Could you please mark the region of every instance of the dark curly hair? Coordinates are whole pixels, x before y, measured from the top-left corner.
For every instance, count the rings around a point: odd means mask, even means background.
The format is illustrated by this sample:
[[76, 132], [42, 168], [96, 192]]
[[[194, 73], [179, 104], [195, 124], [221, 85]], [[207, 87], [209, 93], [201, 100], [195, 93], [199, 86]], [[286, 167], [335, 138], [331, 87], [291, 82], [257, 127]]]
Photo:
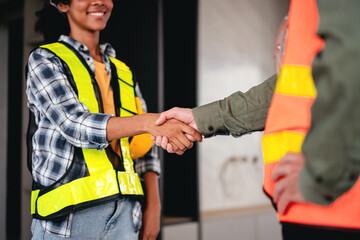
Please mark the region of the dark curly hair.
[[[35, 14], [38, 18], [35, 24], [35, 31], [42, 34], [46, 43], [56, 42], [61, 35], [68, 35], [70, 32], [70, 27], [67, 18], [65, 14], [59, 12], [55, 7], [50, 4], [50, 0], [45, 0], [43, 7], [38, 11]], [[62, 3], [66, 4], [70, 4], [71, 0], [51, 0], [55, 4]]]

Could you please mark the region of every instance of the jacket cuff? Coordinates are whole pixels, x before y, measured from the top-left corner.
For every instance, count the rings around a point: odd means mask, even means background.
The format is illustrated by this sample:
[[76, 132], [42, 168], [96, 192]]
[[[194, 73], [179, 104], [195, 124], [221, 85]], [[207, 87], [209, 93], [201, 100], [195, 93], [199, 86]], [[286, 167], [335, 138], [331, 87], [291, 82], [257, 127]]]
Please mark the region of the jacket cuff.
[[98, 151], [102, 151], [103, 150], [109, 146], [111, 142], [107, 140], [107, 125], [110, 118], [114, 116], [111, 114], [105, 114], [100, 113], [96, 114], [96, 124], [97, 122], [96, 129], [98, 133], [99, 134], [87, 134], [92, 137], [94, 138], [89, 140], [92, 143], [96, 143], [98, 144], [96, 148]]
[[219, 113], [219, 101], [217, 101], [212, 103], [204, 105], [197, 107], [192, 110], [194, 119], [196, 123], [196, 125], [200, 133], [206, 137], [211, 137], [217, 135], [229, 135], [229, 132], [224, 125], [222, 121], [221, 117]]

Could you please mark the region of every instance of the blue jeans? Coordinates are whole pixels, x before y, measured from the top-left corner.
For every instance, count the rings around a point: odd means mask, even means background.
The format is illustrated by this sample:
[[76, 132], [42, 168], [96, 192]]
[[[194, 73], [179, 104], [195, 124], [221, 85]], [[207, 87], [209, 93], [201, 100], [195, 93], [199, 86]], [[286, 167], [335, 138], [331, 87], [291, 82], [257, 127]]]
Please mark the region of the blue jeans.
[[129, 199], [122, 199], [114, 202], [104, 204], [90, 208], [74, 213], [73, 218], [70, 238], [65, 238], [48, 232], [43, 229], [39, 221], [34, 219], [31, 229], [33, 236], [32, 240], [101, 240], [112, 240], [116, 239], [123, 240], [138, 240], [138, 229], [134, 228], [132, 212], [134, 205], [134, 201]]

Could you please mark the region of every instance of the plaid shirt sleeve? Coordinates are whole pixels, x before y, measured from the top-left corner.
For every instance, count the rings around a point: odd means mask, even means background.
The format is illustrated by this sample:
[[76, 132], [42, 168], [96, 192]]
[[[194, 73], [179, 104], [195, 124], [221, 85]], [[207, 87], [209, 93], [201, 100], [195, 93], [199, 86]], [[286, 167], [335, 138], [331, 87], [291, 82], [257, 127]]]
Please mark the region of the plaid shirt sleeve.
[[[135, 169], [135, 170], [141, 178], [143, 177], [144, 173], [151, 171], [157, 173], [159, 176], [161, 172], [160, 158], [159, 160], [158, 146], [154, 145], [153, 146], [149, 151], [149, 152], [142, 157], [137, 159], [134, 159]], [[147, 111], [146, 103], [143, 98], [139, 87], [137, 83], [135, 86], [135, 93], [137, 97], [139, 97], [144, 112], [148, 112]]]
[[36, 115], [36, 119], [40, 119], [39, 114], [45, 116], [55, 127], [67, 141], [75, 146], [83, 148], [95, 148], [100, 150], [104, 148], [109, 144], [106, 139], [106, 128], [108, 120], [111, 116], [99, 113], [90, 113], [87, 107], [79, 101], [77, 96], [70, 85], [60, 60], [52, 53], [44, 49], [39, 48], [32, 53], [29, 58], [28, 67], [27, 85], [28, 105]]

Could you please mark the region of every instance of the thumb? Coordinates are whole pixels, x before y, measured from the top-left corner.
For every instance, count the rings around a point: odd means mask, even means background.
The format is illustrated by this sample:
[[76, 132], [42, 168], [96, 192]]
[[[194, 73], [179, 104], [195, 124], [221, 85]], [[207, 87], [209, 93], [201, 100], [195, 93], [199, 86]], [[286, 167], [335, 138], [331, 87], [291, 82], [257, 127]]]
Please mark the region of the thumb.
[[165, 114], [163, 113], [161, 113], [159, 117], [155, 122], [155, 125], [159, 126], [160, 125], [164, 124], [167, 120], [167, 118]]
[[155, 125], [159, 126], [160, 125], [164, 124], [167, 120], [172, 119], [174, 118], [176, 113], [170, 110], [168, 111], [162, 112], [159, 117], [155, 122]]

